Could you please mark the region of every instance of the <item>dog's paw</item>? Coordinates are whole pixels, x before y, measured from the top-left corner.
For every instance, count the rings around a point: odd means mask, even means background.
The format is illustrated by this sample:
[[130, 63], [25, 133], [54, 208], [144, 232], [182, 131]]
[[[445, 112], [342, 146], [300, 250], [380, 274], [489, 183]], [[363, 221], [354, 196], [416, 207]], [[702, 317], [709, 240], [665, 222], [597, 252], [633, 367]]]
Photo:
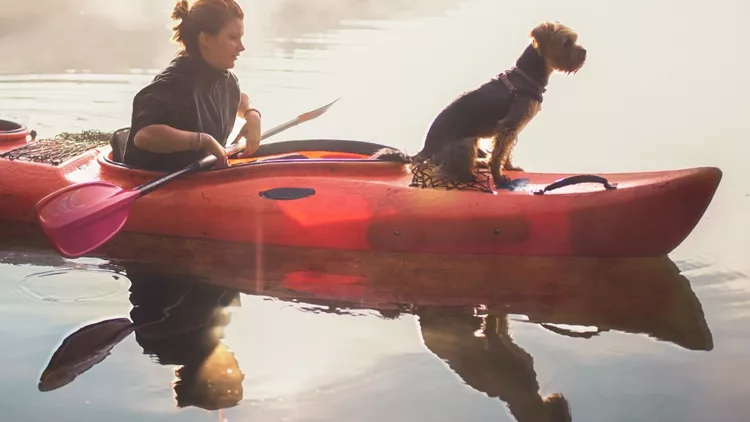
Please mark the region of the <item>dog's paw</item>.
[[495, 184], [495, 188], [498, 189], [505, 189], [509, 187], [510, 186], [511, 178], [506, 175], [502, 175], [496, 180]]
[[516, 166], [512, 165], [514, 166], [509, 166], [505, 167], [505, 170], [510, 171], [524, 172], [523, 168]]

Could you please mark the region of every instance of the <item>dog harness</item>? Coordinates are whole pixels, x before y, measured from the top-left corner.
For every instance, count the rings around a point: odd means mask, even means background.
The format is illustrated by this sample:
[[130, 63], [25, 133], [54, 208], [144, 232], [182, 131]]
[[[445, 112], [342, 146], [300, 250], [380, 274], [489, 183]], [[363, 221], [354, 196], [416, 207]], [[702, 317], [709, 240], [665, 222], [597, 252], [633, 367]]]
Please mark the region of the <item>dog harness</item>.
[[[540, 103], [544, 100], [542, 94], [547, 90], [543, 87], [542, 87], [527, 74], [516, 67], [513, 67], [498, 75], [498, 76], [509, 90], [512, 97], [519, 95], [525, 95], [534, 99]], [[539, 92], [529, 90], [519, 89], [511, 82], [508, 76], [512, 71], [516, 71], [520, 75], [538, 88]]]

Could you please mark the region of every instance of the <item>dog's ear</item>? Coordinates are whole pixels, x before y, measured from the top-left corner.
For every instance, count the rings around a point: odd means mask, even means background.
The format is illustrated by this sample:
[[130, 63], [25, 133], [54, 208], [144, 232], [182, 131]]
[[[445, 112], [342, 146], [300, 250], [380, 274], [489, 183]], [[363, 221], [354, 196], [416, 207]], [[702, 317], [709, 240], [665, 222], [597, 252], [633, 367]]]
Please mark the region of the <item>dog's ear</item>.
[[555, 28], [555, 24], [551, 22], [543, 22], [532, 29], [529, 35], [532, 39], [532, 43], [535, 49], [542, 53], [547, 45], [551, 42]]

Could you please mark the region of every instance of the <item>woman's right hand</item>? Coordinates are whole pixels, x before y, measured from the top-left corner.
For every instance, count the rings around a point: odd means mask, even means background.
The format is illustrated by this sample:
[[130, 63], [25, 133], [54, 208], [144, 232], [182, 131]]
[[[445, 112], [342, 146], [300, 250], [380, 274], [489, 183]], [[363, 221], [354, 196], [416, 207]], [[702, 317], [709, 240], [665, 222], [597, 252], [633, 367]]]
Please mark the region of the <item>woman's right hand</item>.
[[226, 152], [224, 148], [215, 139], [212, 135], [205, 133], [200, 133], [200, 144], [199, 149], [203, 151], [207, 152], [215, 156], [219, 161], [223, 161], [226, 157]]

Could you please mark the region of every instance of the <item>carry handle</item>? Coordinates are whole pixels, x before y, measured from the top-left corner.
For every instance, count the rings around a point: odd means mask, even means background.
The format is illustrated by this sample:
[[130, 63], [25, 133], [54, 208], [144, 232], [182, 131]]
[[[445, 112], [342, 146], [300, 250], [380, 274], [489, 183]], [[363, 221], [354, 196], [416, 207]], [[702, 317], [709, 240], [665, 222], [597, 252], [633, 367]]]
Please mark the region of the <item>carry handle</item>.
[[600, 176], [588, 174], [576, 175], [560, 179], [548, 185], [545, 188], [532, 192], [536, 195], [542, 195], [547, 192], [564, 187], [582, 183], [601, 183], [607, 190], [616, 189], [617, 184], [612, 184], [605, 178]]

